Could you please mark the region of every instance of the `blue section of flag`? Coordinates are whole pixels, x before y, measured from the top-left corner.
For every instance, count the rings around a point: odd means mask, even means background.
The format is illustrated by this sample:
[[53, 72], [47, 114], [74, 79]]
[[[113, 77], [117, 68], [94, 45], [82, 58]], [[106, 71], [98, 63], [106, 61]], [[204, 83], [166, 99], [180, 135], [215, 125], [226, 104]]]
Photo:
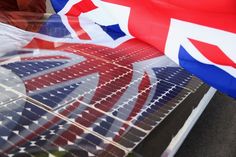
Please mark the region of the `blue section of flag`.
[[161, 67], [156, 68], [153, 68], [153, 70], [155, 73], [157, 78], [173, 83], [180, 86], [184, 86], [192, 79], [192, 75], [183, 69], [179, 67]]
[[[178, 67], [159, 67], [151, 69], [155, 72], [156, 77], [158, 80], [161, 79], [166, 81], [159, 81], [161, 82], [157, 85], [154, 96], [151, 101], [149, 105], [152, 103], [154, 103], [153, 105], [148, 108], [141, 114], [143, 115], [138, 117], [138, 121], [142, 121], [144, 118], [149, 116], [151, 112], [152, 113], [153, 113], [157, 110], [158, 110], [169, 101], [175, 98], [178, 94], [178, 93], [182, 91], [183, 89], [181, 86], [186, 86], [192, 78], [190, 74], [184, 70]], [[174, 87], [174, 88], [171, 92], [165, 93], [169, 90]], [[180, 86], [176, 86], [177, 85], [178, 85]]]
[[[31, 96], [33, 99], [38, 100], [38, 101], [48, 105], [48, 106], [53, 108], [58, 107], [58, 106], [60, 103], [61, 102], [68, 97], [69, 97], [69, 96], [81, 83], [79, 82], [74, 84], [73, 84], [59, 88], [57, 88], [53, 90], [45, 92]], [[72, 97], [71, 99], [73, 99]]]
[[12, 71], [20, 77], [23, 78], [29, 76], [33, 74], [36, 74], [45, 70], [47, 70], [53, 68], [58, 67], [67, 63], [68, 62], [46, 61], [34, 61], [36, 62], [30, 61], [32, 62], [17, 62], [6, 64], [1, 66], [11, 70]]
[[[49, 143], [50, 142], [46, 139], [50, 139], [56, 136], [54, 135], [56, 134], [51, 133], [51, 131], [55, 132], [56, 133], [62, 130], [59, 129], [59, 125], [65, 125], [66, 123], [67, 122], [63, 121], [59, 123], [56, 123], [54, 126], [53, 124], [49, 127], [51, 128], [46, 129], [44, 133], [41, 134], [41, 136], [36, 136], [31, 140], [36, 142], [35, 143], [35, 144], [40, 147], [42, 147]], [[27, 142], [24, 146], [23, 144], [23, 147], [28, 148], [30, 149], [32, 146], [30, 142], [28, 144]], [[42, 139], [43, 135], [46, 138]]]
[[[99, 123], [99, 126], [97, 126], [92, 130], [104, 136], [106, 136], [106, 135], [110, 130], [110, 129], [115, 121], [115, 119], [111, 117], [108, 116], [104, 118], [106, 119], [102, 121]], [[114, 116], [117, 116], [118, 112], [116, 111], [112, 113]], [[101, 144], [102, 141], [97, 141], [100, 142], [99, 144]], [[91, 135], [86, 135], [89, 136]]]
[[57, 12], [61, 11], [69, 0], [58, 0], [60, 1], [56, 0], [51, 0], [51, 3], [55, 11], [56, 12]]
[[120, 24], [116, 24], [107, 26], [100, 25], [98, 24], [103, 30], [104, 31], [114, 40], [116, 40], [122, 37], [126, 36], [126, 35], [121, 29], [119, 25]]
[[179, 61], [181, 66], [190, 72], [195, 74], [198, 77], [208, 84], [233, 97], [236, 98], [236, 79], [232, 76], [226, 72], [217, 67], [213, 65], [204, 64], [196, 60], [181, 46], [180, 45], [179, 56]]
[[71, 34], [67, 29], [63, 23], [61, 17], [59, 15], [55, 14], [56, 15], [52, 15], [44, 24], [41, 28], [39, 33], [47, 35], [54, 37], [63, 38], [71, 38]]
[[[11, 133], [12, 135], [12, 130], [8, 129], [9, 128], [3, 127], [1, 125], [0, 130], [0, 137], [9, 136]], [[4, 144], [6, 144], [6, 140], [5, 140], [2, 138], [0, 138], [0, 143], [2, 147]], [[4, 116], [0, 115], [0, 118], [3, 118], [1, 119], [6, 118]]]

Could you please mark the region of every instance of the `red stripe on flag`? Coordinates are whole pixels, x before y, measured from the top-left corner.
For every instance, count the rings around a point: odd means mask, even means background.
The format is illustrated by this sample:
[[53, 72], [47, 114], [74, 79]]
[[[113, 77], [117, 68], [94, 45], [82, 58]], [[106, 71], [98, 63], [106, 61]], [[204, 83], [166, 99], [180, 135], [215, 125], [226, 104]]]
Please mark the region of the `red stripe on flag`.
[[226, 66], [231, 66], [235, 68], [236, 68], [236, 63], [229, 58], [218, 46], [210, 44], [195, 40], [191, 39], [189, 39], [191, 42], [201, 53], [203, 55], [209, 60], [214, 63]]
[[[138, 88], [138, 92], [139, 94], [137, 100], [135, 104], [135, 106], [129, 116], [127, 120], [130, 121], [139, 113], [141, 112], [141, 110], [145, 104], [145, 103], [147, 100], [150, 93], [150, 88], [151, 84], [148, 74], [145, 72], [144, 76]], [[146, 92], [143, 92], [144, 91]], [[140, 94], [141, 93], [143, 94]]]
[[97, 8], [97, 6], [95, 6], [91, 0], [82, 0], [81, 2], [77, 3], [71, 7], [70, 11], [66, 13], [68, 14], [65, 14], [69, 16], [74, 16], [78, 17], [81, 13], [85, 13], [93, 10]]
[[57, 46], [58, 45], [59, 45], [59, 43], [57, 44], [56, 42], [52, 42], [41, 39], [35, 38], [33, 38], [31, 42], [27, 44], [24, 48], [32, 48], [36, 49], [34, 48], [47, 49], [51, 49], [55, 50]]
[[79, 17], [81, 13], [85, 13], [93, 10], [97, 8], [97, 6], [95, 6], [91, 0], [82, 0], [81, 2], [77, 3], [71, 7], [71, 9], [66, 13], [69, 24], [76, 33], [79, 38], [85, 40], [91, 40], [91, 38], [89, 36], [83, 29], [80, 25], [80, 23], [78, 17]]
[[112, 3], [131, 8], [128, 26], [130, 33], [137, 38], [150, 44], [155, 47], [163, 53], [164, 53], [165, 47], [171, 19], [176, 19], [193, 23], [215, 28], [231, 32], [236, 32], [235, 11], [236, 11], [235, 6], [235, 0], [227, 0], [229, 1], [222, 0], [218, 0], [217, 3], [214, 3], [210, 0], [200, 0], [195, 3], [191, 1], [181, 0], [170, 0], [172, 1], [156, 0], [149, 1], [147, 0], [141, 0], [138, 2], [134, 0], [104, 0], [102, 1]]
[[[145, 71], [144, 77], [141, 82], [138, 88], [138, 93], [143, 93], [141, 92], [146, 90], [147, 91], [140, 95], [139, 94], [137, 100], [133, 109], [132, 110], [132, 111], [127, 119], [127, 121], [132, 121], [135, 116], [139, 113], [141, 112], [141, 110], [145, 104], [145, 103], [147, 100], [150, 93], [150, 89], [149, 88], [151, 84], [148, 74]], [[120, 131], [119, 129], [119, 135], [115, 137], [116, 140], [120, 138], [125, 131], [125, 130], [121, 129]], [[127, 129], [129, 126], [126, 124], [125, 124], [120, 128], [124, 128]], [[139, 125], [143, 126], [143, 122], [139, 123]]]
[[91, 39], [87, 33], [87, 31], [86, 33], [80, 25], [80, 23], [78, 17], [67, 16], [67, 17], [69, 24], [75, 32], [80, 39], [87, 40], [91, 40]]

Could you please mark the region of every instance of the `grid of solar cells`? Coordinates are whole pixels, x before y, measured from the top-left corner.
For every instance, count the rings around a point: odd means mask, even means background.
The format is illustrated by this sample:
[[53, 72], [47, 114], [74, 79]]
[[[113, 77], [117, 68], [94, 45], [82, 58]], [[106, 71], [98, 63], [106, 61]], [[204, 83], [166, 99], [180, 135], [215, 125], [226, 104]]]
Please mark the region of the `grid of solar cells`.
[[[27, 90], [28, 101], [23, 105], [17, 101], [7, 103], [3, 103], [4, 112], [0, 112], [3, 120], [8, 121], [17, 125], [18, 130], [13, 130], [5, 125], [1, 126], [10, 132], [12, 130], [13, 134], [1, 136], [3, 141], [8, 143], [7, 148], [14, 146], [14, 149], [1, 153], [10, 154], [25, 153], [31, 155], [35, 155], [35, 151], [56, 156], [53, 152], [69, 153], [72, 156], [78, 156], [77, 152], [82, 156], [125, 156], [129, 152], [154, 128], [176, 107], [194, 90], [198, 88], [201, 83], [195, 79], [192, 84], [193, 76], [176, 67], [153, 67], [153, 62], [144, 66], [136, 66], [139, 68], [135, 70], [133, 64], [160, 56], [156, 50], [147, 45], [138, 42], [134, 42], [129, 46], [113, 50], [107, 48], [94, 46], [82, 45], [63, 47], [62, 50], [69, 50], [78, 55], [83, 56], [86, 60], [68, 65], [71, 59], [63, 60], [55, 58], [43, 60], [42, 56], [38, 62], [37, 56], [31, 56], [32, 62], [27, 58], [19, 62], [11, 63], [4, 65], [3, 67], [13, 71], [15, 74], [23, 79]], [[32, 138], [16, 145], [8, 139], [24, 140], [25, 134]], [[12, 121], [14, 116], [21, 115], [19, 119], [25, 119], [22, 121]], [[18, 105], [17, 111], [9, 109]], [[190, 83], [192, 88], [184, 88]], [[151, 71], [153, 75], [149, 75], [147, 70]], [[11, 87], [14, 92], [16, 84]], [[10, 116], [6, 117], [6, 110]], [[19, 109], [24, 112], [19, 113], [18, 109]]]
[[171, 83], [175, 84], [179, 86], [188, 88], [193, 91], [194, 91], [199, 88], [202, 84], [202, 82], [198, 79], [192, 75], [187, 72], [183, 69], [179, 67], [163, 67], [159, 68], [153, 68], [153, 69], [155, 73], [157, 78], [164, 80]]
[[149, 45], [139, 41], [140, 40], [132, 39], [128, 44], [128, 45], [125, 44], [116, 48], [111, 51], [111, 49], [97, 46], [96, 47], [87, 45], [82, 46], [80, 45], [75, 45], [64, 47], [62, 48], [67, 51], [71, 51], [77, 53], [81, 53], [87, 55], [92, 56], [98, 59], [98, 58], [106, 60], [115, 64], [119, 66], [130, 66], [130, 63], [135, 63], [160, 56], [163, 55], [154, 48]]
[[[91, 126], [92, 131], [96, 132], [103, 136], [107, 139], [116, 136], [120, 137], [112, 140], [128, 148], [133, 148], [137, 143], [141, 141], [146, 134], [146, 132], [141, 132], [139, 129], [131, 127], [129, 132], [125, 134], [127, 127], [123, 126], [122, 130], [114, 133], [114, 130], [110, 130], [107, 128], [111, 127], [119, 129], [119, 124], [122, 125], [122, 119], [117, 119], [116, 117], [107, 115], [103, 116], [103, 118], [99, 118], [99, 122], [91, 124], [91, 118], [97, 118], [97, 116], [102, 114], [95, 108], [90, 108], [86, 110], [81, 110], [81, 108], [76, 108], [80, 105], [85, 107], [88, 106], [83, 104], [85, 103], [79, 104], [82, 103], [78, 101], [77, 104], [75, 103], [65, 106], [57, 113], [67, 113], [72, 115], [66, 115], [71, 121], [80, 123], [86, 127]], [[169, 112], [166, 108], [162, 108], [163, 102], [158, 104], [157, 98], [154, 103], [154, 100], [145, 110], [140, 114], [145, 116], [140, 116], [138, 121], [136, 122], [138, 127], [147, 126], [143, 129], [150, 130], [158, 124], [165, 116]], [[13, 132], [24, 132], [31, 122], [38, 123], [36, 118], [33, 117], [37, 115], [39, 119], [41, 114], [41, 116], [48, 121], [50, 116], [45, 116], [46, 112], [33, 106], [29, 107], [30, 105], [26, 104], [25, 107], [20, 108], [22, 110], [26, 109], [27, 112], [24, 112], [24, 116], [28, 115], [28, 111], [35, 113], [34, 116], [27, 117], [29, 118], [26, 124], [24, 119], [24, 127], [17, 130], [13, 130]], [[68, 130], [76, 130], [77, 126], [68, 126], [67, 129], [61, 130], [56, 130], [61, 132], [62, 136], [58, 140], [58, 146], [62, 145], [61, 140], [69, 139], [74, 140], [79, 140], [77, 139], [72, 139], [74, 137], [80, 133], [77, 128], [77, 131], [72, 133], [68, 132]], [[45, 128], [47, 133], [39, 136], [48, 138], [43, 138], [43, 140], [48, 139], [52, 136], [55, 138], [55, 134], [49, 134], [53, 131], [48, 128]], [[84, 135], [83, 137], [86, 139], [91, 139], [93, 141], [102, 141], [91, 135]], [[23, 148], [22, 146], [20, 150], [27, 150], [30, 152], [32, 144], [27, 143]], [[123, 106], [123, 112], [124, 112], [129, 110], [128, 105], [127, 107]], [[39, 145], [41, 152], [44, 147], [45, 143], [41, 143], [44, 145]], [[13, 119], [9, 117], [16, 115], [15, 113], [9, 115], [8, 112], [8, 119]], [[34, 147], [36, 143], [40, 143], [40, 141], [33, 140]], [[157, 116], [160, 111], [163, 117]], [[159, 88], [161, 92], [166, 91]], [[114, 111], [112, 115], [116, 115]], [[18, 120], [17, 124], [21, 124]], [[125, 102], [126, 106], [129, 103]], [[172, 108], [169, 106], [169, 111]], [[8, 106], [9, 110], [12, 108]], [[118, 122], [114, 123], [114, 121], [120, 121]], [[17, 102], [13, 105], [16, 106]], [[123, 132], [125, 136], [122, 136]], [[51, 136], [46, 136], [45, 134], [49, 135]], [[15, 150], [19, 152], [19, 149]], [[17, 114], [22, 114], [21, 112]], [[162, 95], [160, 92], [159, 95]], [[73, 111], [70, 109], [74, 109]]]
[[[132, 68], [133, 64], [154, 58], [162, 56], [162, 54], [156, 50], [156, 49], [145, 43], [143, 43], [137, 40], [132, 40], [130, 45], [129, 46], [125, 45], [115, 49], [111, 52], [110, 53], [108, 48], [102, 48], [97, 49], [92, 46], [88, 46], [84, 48], [85, 46], [78, 45], [66, 47], [65, 50], [74, 52], [79, 53], [77, 52], [87, 55], [92, 56], [98, 59], [103, 59], [107, 61], [120, 67], [131, 68]], [[166, 81], [189, 89], [193, 91], [197, 89], [202, 85], [202, 81], [198, 79], [183, 69], [179, 67], [175, 67], [177, 66], [171, 62], [170, 68], [166, 63], [163, 67], [154, 68], [153, 67], [155, 67], [155, 62], [151, 61], [149, 62], [145, 62], [145, 64], [139, 65], [138, 64], [139, 69], [131, 69], [138, 72], [139, 72], [145, 69], [151, 68], [155, 71], [156, 75], [155, 78], [157, 77], [158, 78]]]
[[[63, 119], [59, 116], [60, 114], [65, 116], [65, 112], [54, 114], [49, 111], [43, 109], [34, 104], [22, 99], [1, 106], [1, 110], [4, 110], [4, 112], [0, 112], [0, 143], [1, 143], [0, 147], [3, 154], [11, 156], [18, 153], [23, 155], [26, 154], [32, 155], [36, 155], [36, 153], [48, 154], [52, 156], [56, 156], [54, 151], [61, 151], [76, 157], [78, 152], [82, 153], [85, 156], [101, 156], [105, 155], [110, 156], [123, 156], [124, 152], [118, 148], [112, 145], [112, 141], [101, 139], [93, 134], [79, 127], [68, 119], [67, 118]], [[76, 126], [72, 131], [67, 129], [72, 126]], [[67, 135], [60, 133], [67, 130]], [[69, 151], [75, 149], [78, 151], [77, 153], [72, 151]], [[89, 147], [93, 147], [93, 149], [86, 149]], [[37, 149], [37, 152], [33, 151]]]

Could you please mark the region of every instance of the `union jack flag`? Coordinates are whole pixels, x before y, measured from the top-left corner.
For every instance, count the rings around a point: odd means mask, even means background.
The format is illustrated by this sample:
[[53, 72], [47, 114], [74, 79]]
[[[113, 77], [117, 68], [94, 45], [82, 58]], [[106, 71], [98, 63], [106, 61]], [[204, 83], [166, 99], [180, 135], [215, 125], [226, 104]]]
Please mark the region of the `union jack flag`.
[[172, 59], [174, 61], [212, 86], [233, 97], [236, 97], [236, 76], [235, 65], [236, 61], [235, 50], [236, 35], [235, 8], [235, 4], [233, 0], [221, 1], [212, 4], [212, 0], [202, 1], [196, 4], [191, 1], [176, 1], [168, 2], [160, 0], [154, 2], [146, 0], [140, 1], [110, 0], [65, 0], [61, 1], [55, 0], [51, 0], [56, 12], [61, 15], [68, 15], [80, 18], [87, 16], [94, 21], [96, 21], [101, 24], [112, 21], [118, 24], [124, 33], [133, 36], [152, 45]]
[[[53, 42], [48, 40], [52, 35], [47, 34], [47, 36], [36, 36], [24, 49], [7, 53], [1, 57], [1, 81], [0, 88], [4, 91], [1, 97], [0, 124], [0, 140], [1, 156], [11, 156], [18, 154], [39, 156], [45, 154], [56, 157], [58, 152], [73, 156], [124, 156], [129, 152], [166, 116], [184, 99], [202, 84], [182, 69], [178, 67], [154, 48], [136, 39], [132, 39], [114, 48], [88, 44], [68, 43]], [[48, 22], [53, 19], [49, 18]]]
[[[58, 14], [50, 17], [44, 24], [38, 34], [34, 34], [33, 39], [22, 49], [4, 54], [0, 57], [1, 69], [0, 88], [2, 92], [0, 98], [0, 156], [12, 156], [16, 155], [27, 156], [87, 156], [125, 156], [156, 126], [180, 103], [200, 86], [201, 82], [175, 64], [162, 54], [165, 49], [165, 54], [182, 66], [206, 81], [213, 80], [211, 75], [222, 75], [214, 78], [214, 86], [234, 96], [235, 68], [234, 60], [232, 56], [232, 44], [235, 40], [235, 34], [227, 28], [218, 26], [217, 22], [210, 25], [197, 12], [192, 14], [195, 20], [191, 20], [187, 17], [166, 14], [167, 3], [153, 4], [143, 0], [142, 4], [132, 1], [110, 0], [103, 1], [97, 0], [84, 0], [80, 1], [70, 0], [52, 1]], [[222, 80], [227, 81], [232, 80], [230, 88], [221, 84]], [[151, 12], [144, 7], [156, 8], [158, 5], [159, 13]], [[219, 57], [212, 57], [210, 53], [211, 49], [218, 53]], [[133, 37], [134, 36], [155, 46], [155, 48]], [[231, 39], [227, 42], [221, 43], [222, 39]], [[146, 21], [146, 26], [138, 22]], [[212, 34], [217, 34], [218, 38], [214, 38]], [[178, 7], [174, 12], [181, 11]], [[213, 28], [213, 24], [219, 27]], [[159, 21], [160, 25], [154, 21]]]

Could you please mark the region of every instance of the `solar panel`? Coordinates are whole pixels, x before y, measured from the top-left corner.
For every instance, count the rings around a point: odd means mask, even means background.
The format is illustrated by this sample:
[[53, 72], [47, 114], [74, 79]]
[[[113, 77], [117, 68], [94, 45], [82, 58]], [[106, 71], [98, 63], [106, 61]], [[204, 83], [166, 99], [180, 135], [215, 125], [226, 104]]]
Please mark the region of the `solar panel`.
[[116, 157], [125, 156], [130, 152], [159, 124], [187, 97], [201, 86], [202, 82], [176, 65], [167, 58], [161, 55], [157, 50], [150, 46], [135, 39], [134, 39], [114, 49], [95, 45], [83, 44], [67, 44], [63, 45], [56, 50], [22, 50], [18, 52], [9, 53], [1, 58], [5, 61], [17, 56], [19, 60], [1, 64], [1, 71], [0, 88], [1, 92], [0, 101], [0, 152], [1, 156], [79, 156], [112, 156]]

